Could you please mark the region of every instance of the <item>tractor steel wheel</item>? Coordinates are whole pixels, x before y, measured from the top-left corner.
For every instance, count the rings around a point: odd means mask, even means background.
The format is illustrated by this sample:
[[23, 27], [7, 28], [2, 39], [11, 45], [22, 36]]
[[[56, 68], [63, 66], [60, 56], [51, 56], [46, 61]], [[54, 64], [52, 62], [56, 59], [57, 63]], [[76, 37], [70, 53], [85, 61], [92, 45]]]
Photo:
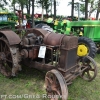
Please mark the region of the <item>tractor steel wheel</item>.
[[10, 47], [6, 40], [4, 38], [0, 38], [0, 71], [4, 76], [9, 77], [11, 76], [12, 72], [12, 68], [13, 64], [11, 50], [10, 52]]
[[79, 37], [78, 42], [79, 46], [78, 44], [78, 48], [77, 55], [83, 57], [81, 56], [86, 56], [87, 55], [93, 58], [95, 57], [97, 51], [95, 43], [90, 39], [85, 37]]
[[[97, 74], [97, 65], [96, 65], [96, 62], [94, 61], [94, 59], [88, 56], [82, 58], [78, 60], [78, 65], [79, 65], [79, 67], [81, 67], [81, 71], [83, 72], [80, 75], [84, 80], [86, 80], [86, 81], [92, 81], [96, 77]], [[88, 60], [85, 60], [85, 59], [88, 59]], [[85, 58], [85, 59], [84, 59]]]
[[50, 70], [52, 71], [48, 71], [46, 74], [45, 79], [45, 84], [47, 93], [47, 97], [50, 97], [50, 100], [67, 100], [68, 96], [68, 92], [67, 85], [64, 78], [60, 72], [56, 70]]

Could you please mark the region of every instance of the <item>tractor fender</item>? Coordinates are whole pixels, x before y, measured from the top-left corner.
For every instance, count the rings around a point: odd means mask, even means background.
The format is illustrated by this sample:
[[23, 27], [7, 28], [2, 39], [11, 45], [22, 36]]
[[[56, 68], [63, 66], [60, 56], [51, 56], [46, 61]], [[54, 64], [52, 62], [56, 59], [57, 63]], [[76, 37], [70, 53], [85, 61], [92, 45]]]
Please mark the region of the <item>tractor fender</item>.
[[5, 37], [6, 37], [9, 43], [9, 45], [19, 44], [21, 41], [20, 37], [13, 31], [9, 30], [4, 30], [6, 31], [0, 31], [0, 37], [4, 36]]

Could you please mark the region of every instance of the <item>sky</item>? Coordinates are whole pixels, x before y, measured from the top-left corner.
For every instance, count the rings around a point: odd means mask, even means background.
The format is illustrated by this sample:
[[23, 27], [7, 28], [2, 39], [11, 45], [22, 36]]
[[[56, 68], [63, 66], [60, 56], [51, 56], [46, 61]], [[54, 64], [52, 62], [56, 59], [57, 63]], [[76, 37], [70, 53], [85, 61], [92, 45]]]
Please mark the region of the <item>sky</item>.
[[[68, 7], [68, 2], [72, 1], [70, 0], [58, 0], [59, 2], [59, 6], [57, 6], [57, 13], [56, 11], [57, 15], [61, 15], [68, 16], [69, 15], [70, 17], [71, 13], [71, 6], [69, 5]], [[35, 13], [41, 13], [41, 9], [39, 9], [35, 8]], [[74, 14], [78, 16], [78, 12], [74, 12], [76, 13]], [[75, 2], [79, 2], [79, 0], [75, 0]]]
[[[56, 11], [57, 15], [70, 16], [71, 14], [71, 5], [68, 6], [68, 2], [71, 2], [71, 0], [56, 0], [59, 1], [59, 6], [57, 6], [57, 13]], [[43, 9], [39, 8], [35, 7], [35, 13], [37, 13], [41, 14], [42, 10]], [[78, 11], [74, 11], [74, 16], [77, 16], [78, 18]], [[95, 17], [95, 13], [94, 14], [93, 12], [92, 17]], [[79, 0], [75, 0], [75, 2], [79, 2], [80, 4]], [[18, 4], [17, 6], [18, 11], [19, 9]], [[24, 9], [25, 14], [26, 13], [26, 9]], [[80, 17], [83, 17], [83, 15], [80, 15]], [[53, 11], [53, 10], [52, 9], [52, 11]], [[31, 12], [32, 12], [32, 11], [31, 10]]]
[[[57, 13], [56, 11], [57, 15], [71, 16], [71, 5], [68, 6], [68, 2], [71, 2], [71, 0], [56, 0], [59, 1], [59, 6], [57, 6]], [[36, 7], [35, 12], [36, 13], [41, 13], [41, 9], [37, 9]], [[95, 17], [96, 16], [96, 12], [93, 12], [91, 15], [91, 17]], [[74, 16], [77, 16], [78, 18], [78, 11], [74, 11]], [[74, 0], [75, 4], [76, 2], [80, 3], [82, 3], [78, 1], [80, 0]], [[84, 17], [84, 15], [80, 14], [80, 17]], [[88, 6], [88, 11], [90, 8], [90, 6]], [[96, 1], [97, 0], [95, 0], [95, 1]]]
[[[68, 6], [68, 2], [71, 2], [71, 0], [59, 0], [60, 2], [58, 7], [57, 8], [57, 14], [60, 15], [60, 14], [63, 15], [71, 15], [71, 5]], [[77, 15], [78, 13], [79, 12], [75, 12], [74, 15]], [[79, 2], [79, 0], [75, 0], [75, 2]]]

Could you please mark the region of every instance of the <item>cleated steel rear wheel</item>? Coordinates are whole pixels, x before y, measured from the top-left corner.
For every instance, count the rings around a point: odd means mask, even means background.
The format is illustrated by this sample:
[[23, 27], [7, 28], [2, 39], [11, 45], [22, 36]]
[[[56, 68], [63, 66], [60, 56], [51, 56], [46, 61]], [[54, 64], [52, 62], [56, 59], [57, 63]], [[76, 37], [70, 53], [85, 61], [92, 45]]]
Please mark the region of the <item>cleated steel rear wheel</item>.
[[16, 50], [16, 47], [13, 46], [11, 47], [6, 39], [2, 37], [1, 39], [0, 37], [0, 70], [1, 74], [2, 74], [7, 77], [10, 77], [14, 75], [12, 74], [16, 74], [12, 72], [14, 72], [13, 69], [14, 65], [16, 62], [16, 56], [15, 58], [16, 54], [14, 56], [14, 51], [12, 50]]

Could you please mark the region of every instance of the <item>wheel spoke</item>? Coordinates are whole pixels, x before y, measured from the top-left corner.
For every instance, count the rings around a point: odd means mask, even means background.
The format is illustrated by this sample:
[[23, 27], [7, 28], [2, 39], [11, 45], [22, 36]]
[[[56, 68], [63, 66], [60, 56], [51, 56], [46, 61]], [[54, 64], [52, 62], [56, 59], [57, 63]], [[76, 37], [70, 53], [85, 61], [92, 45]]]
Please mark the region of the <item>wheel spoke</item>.
[[83, 77], [85, 75], [85, 71], [83, 71], [82, 74]]
[[57, 80], [55, 76], [53, 74], [52, 80], [54, 85], [55, 83], [56, 85], [56, 80]]
[[2, 53], [2, 41], [0, 44], [0, 50]]
[[5, 47], [6, 49], [6, 45], [4, 45], [3, 49], [4, 53], [6, 51]]
[[55, 94], [58, 94], [60, 97], [60, 91], [56, 88], [54, 88], [53, 91], [57, 93]]
[[88, 78], [91, 79], [91, 76], [88, 70], [87, 72]]
[[90, 71], [96, 72], [95, 71], [95, 69], [91, 68], [90, 67]]
[[11, 63], [13, 63], [13, 62], [5, 58], [5, 60]]
[[47, 80], [51, 85], [53, 82], [50, 78], [46, 77]]

